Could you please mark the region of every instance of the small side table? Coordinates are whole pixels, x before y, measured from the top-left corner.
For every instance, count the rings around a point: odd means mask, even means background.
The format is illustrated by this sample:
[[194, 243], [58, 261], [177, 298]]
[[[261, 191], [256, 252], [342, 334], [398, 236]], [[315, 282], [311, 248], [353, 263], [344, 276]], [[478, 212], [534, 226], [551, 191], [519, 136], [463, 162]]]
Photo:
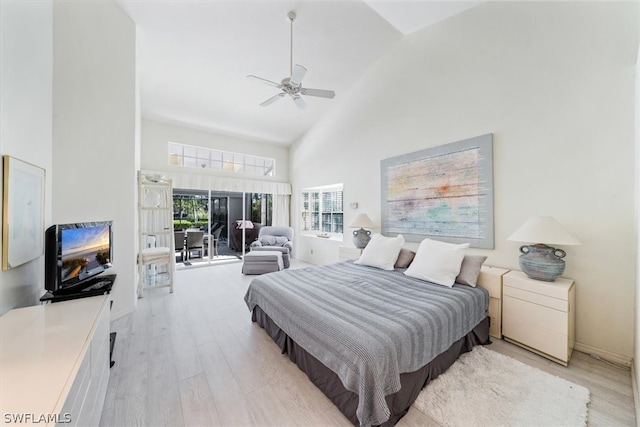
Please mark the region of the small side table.
[[575, 282], [571, 279], [559, 278], [554, 282], [539, 281], [528, 278], [523, 272], [514, 270], [504, 275], [503, 288], [503, 309], [502, 330], [505, 340], [521, 346], [563, 365], [567, 366], [571, 357], [575, 341]]
[[478, 279], [478, 285], [484, 288], [488, 291], [490, 296], [489, 305], [490, 329], [489, 333], [493, 338], [502, 339], [502, 304], [503, 282], [503, 276], [509, 272], [509, 269], [487, 266], [482, 266]]
[[338, 261], [357, 260], [361, 255], [363, 250], [352, 246], [340, 246], [338, 254]]

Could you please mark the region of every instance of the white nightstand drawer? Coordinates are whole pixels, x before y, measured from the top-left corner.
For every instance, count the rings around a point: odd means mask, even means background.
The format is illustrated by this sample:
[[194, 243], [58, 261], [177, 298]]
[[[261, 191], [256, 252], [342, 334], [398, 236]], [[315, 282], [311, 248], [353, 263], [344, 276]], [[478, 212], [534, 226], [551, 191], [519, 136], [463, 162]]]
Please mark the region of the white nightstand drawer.
[[557, 310], [511, 297], [505, 294], [503, 298], [503, 316], [506, 316], [518, 319], [526, 319], [526, 323], [566, 335], [568, 326], [568, 316], [566, 312]]
[[568, 298], [567, 291], [573, 284], [573, 280], [564, 278], [559, 278], [552, 282], [541, 281], [528, 278], [523, 272], [513, 270], [505, 275], [504, 282], [505, 287], [507, 286], [520, 289], [526, 291], [544, 295], [558, 299], [562, 299], [566, 300]]
[[503, 315], [503, 332], [504, 336], [555, 358], [563, 362], [568, 362], [570, 355], [570, 351], [567, 335], [537, 326], [505, 313]]
[[512, 297], [554, 309], [566, 312], [568, 311], [568, 303], [566, 299], [564, 300], [551, 297], [533, 292], [531, 292], [505, 285], [503, 289], [503, 295]]

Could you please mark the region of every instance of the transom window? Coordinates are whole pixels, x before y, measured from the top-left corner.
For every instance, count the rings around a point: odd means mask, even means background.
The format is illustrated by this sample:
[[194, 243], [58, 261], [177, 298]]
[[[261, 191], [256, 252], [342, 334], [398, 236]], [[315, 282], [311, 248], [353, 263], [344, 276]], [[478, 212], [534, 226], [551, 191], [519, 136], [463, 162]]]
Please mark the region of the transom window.
[[316, 232], [330, 234], [342, 234], [343, 230], [343, 187], [341, 183], [340, 185], [303, 189], [301, 193], [301, 231], [311, 233]]
[[265, 176], [275, 176], [275, 159], [225, 151], [170, 142], [168, 145], [168, 163], [171, 165], [207, 169], [211, 169], [217, 171]]

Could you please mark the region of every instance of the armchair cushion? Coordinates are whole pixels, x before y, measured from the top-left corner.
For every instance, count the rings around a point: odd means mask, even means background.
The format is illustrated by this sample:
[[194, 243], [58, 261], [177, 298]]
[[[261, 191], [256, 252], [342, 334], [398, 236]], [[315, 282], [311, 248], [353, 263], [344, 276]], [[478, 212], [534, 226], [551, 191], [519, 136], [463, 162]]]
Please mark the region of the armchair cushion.
[[279, 246], [283, 247], [288, 244], [292, 245], [290, 241], [287, 237], [283, 236], [265, 235], [261, 236], [255, 241], [251, 243], [251, 247], [259, 246], [257, 247], [264, 246]]

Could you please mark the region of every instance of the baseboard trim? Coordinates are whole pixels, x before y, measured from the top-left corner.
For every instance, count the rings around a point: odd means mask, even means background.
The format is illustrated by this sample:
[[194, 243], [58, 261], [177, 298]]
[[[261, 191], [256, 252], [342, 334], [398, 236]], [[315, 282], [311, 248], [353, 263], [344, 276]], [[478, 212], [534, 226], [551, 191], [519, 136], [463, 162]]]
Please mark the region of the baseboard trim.
[[638, 393], [638, 385], [636, 379], [636, 375], [635, 360], [632, 360], [631, 366], [632, 388], [636, 417], [636, 426], [640, 426], [640, 397]]
[[583, 353], [596, 355], [602, 359], [631, 368], [632, 366], [632, 358], [607, 351], [581, 343], [575, 342], [574, 349], [575, 351], [579, 351]]

